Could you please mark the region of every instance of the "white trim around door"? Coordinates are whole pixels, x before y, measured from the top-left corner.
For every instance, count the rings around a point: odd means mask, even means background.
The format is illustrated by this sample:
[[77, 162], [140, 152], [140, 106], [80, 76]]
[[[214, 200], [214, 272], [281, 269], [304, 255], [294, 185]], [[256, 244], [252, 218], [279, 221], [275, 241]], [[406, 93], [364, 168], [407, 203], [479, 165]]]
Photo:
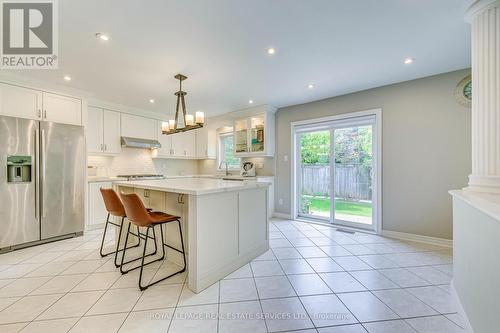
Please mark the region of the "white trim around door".
[[[297, 179], [299, 166], [297, 162], [300, 155], [299, 146], [297, 141], [301, 130], [309, 128], [317, 130], [333, 128], [342, 128], [343, 124], [351, 123], [355, 124], [359, 121], [362, 123], [371, 117], [374, 119], [371, 123], [373, 127], [372, 147], [373, 153], [373, 177], [372, 181], [373, 189], [372, 207], [373, 211], [372, 216], [372, 227], [370, 230], [380, 234], [382, 229], [382, 109], [378, 108], [363, 111], [348, 113], [313, 119], [297, 121], [291, 123], [291, 170], [291, 214], [293, 219], [299, 218], [298, 209], [298, 195], [300, 191]], [[330, 224], [335, 225], [335, 221], [331, 221]], [[344, 223], [343, 225], [351, 225]]]

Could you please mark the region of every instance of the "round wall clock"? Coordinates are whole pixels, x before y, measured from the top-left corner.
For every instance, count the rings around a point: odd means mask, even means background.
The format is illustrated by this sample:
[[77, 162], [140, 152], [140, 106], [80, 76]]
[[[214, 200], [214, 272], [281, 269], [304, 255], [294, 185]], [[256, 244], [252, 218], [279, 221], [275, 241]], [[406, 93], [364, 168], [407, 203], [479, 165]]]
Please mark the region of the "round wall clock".
[[466, 107], [471, 107], [472, 97], [472, 86], [471, 75], [468, 75], [459, 82], [456, 87], [454, 91], [454, 95], [458, 103]]

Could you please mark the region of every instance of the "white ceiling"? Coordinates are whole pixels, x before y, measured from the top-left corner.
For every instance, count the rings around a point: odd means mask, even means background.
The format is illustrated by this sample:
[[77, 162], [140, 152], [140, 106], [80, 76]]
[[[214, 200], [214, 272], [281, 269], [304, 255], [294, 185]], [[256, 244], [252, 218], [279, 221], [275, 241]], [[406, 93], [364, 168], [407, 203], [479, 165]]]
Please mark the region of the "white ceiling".
[[[204, 110], [209, 116], [248, 107], [248, 99], [254, 99], [254, 105], [269, 104], [279, 107], [296, 104], [463, 68], [470, 66], [470, 29], [462, 17], [471, 0], [230, 0], [132, 0], [61, 0], [59, 70], [15, 71], [21, 75], [92, 92], [99, 99], [160, 113], [173, 113], [177, 83], [172, 77], [179, 71], [189, 77], [185, 84], [188, 111]], [[109, 33], [112, 39], [106, 44], [93, 36], [97, 32]], [[402, 64], [404, 57], [415, 57], [414, 64], [407, 66]], [[276, 48], [276, 54], [270, 57], [265, 50], [271, 46]], [[72, 75], [72, 81], [66, 84], [62, 78], [66, 74]], [[313, 90], [306, 89], [309, 82], [316, 84]], [[148, 102], [150, 98], [157, 100], [154, 106]]]

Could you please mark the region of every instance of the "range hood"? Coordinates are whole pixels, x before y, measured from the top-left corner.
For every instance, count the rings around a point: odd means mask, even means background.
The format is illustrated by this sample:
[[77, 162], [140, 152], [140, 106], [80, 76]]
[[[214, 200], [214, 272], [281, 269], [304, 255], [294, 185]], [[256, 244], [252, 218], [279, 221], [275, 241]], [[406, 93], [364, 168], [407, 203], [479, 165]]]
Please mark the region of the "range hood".
[[123, 147], [136, 148], [146, 149], [157, 148], [161, 148], [161, 144], [156, 140], [145, 139], [128, 137], [123, 137], [122, 135], [121, 140], [121, 146]]

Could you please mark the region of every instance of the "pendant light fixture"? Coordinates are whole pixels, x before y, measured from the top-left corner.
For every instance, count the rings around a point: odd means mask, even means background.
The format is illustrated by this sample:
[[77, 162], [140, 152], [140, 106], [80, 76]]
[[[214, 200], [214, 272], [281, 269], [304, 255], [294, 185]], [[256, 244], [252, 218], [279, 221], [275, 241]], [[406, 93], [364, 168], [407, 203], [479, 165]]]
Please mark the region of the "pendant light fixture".
[[[162, 134], [169, 135], [196, 129], [203, 127], [204, 121], [204, 113], [200, 111], [196, 112], [194, 117], [192, 114], [187, 114], [185, 100], [184, 96], [188, 94], [182, 90], [182, 82], [188, 78], [182, 74], [178, 74], [173, 77], [179, 81], [179, 90], [175, 94], [177, 97], [175, 119], [171, 120], [162, 123]], [[182, 106], [182, 118], [179, 117], [179, 110]]]

